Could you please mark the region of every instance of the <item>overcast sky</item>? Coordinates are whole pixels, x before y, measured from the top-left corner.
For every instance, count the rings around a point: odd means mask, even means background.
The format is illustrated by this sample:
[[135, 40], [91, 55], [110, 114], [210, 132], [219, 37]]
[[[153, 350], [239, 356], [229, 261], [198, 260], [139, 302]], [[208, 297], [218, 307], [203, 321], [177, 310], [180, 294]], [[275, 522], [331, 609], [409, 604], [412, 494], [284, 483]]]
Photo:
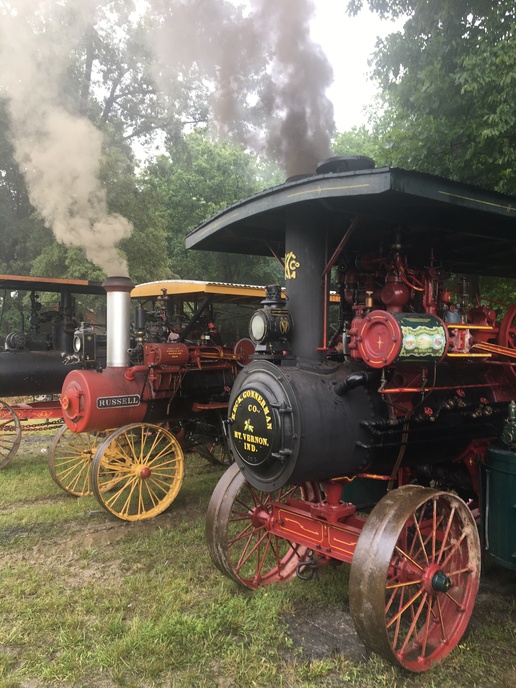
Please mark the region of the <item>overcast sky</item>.
[[334, 70], [335, 81], [328, 94], [334, 105], [337, 130], [342, 131], [367, 123], [362, 108], [369, 104], [374, 94], [374, 86], [367, 76], [369, 69], [367, 61], [374, 49], [377, 37], [386, 35], [398, 29], [399, 24], [384, 20], [364, 9], [357, 17], [349, 17], [345, 11], [345, 3], [341, 0], [317, 0], [317, 14], [312, 24], [311, 31], [313, 39], [322, 46]]

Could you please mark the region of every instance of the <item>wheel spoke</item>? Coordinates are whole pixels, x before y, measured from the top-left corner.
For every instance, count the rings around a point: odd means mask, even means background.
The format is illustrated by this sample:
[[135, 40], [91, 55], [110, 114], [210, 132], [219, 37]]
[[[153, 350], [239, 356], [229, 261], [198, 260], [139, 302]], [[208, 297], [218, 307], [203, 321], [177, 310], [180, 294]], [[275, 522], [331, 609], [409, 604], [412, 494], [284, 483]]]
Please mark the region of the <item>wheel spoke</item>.
[[432, 604], [433, 606], [433, 599], [431, 596], [427, 596], [426, 601], [427, 607], [426, 620], [425, 618], [424, 631], [423, 638], [421, 648], [421, 656], [424, 657], [426, 656], [426, 650], [429, 636], [429, 632], [431, 624], [431, 619], [433, 615]]
[[257, 528], [250, 523], [248, 518], [244, 519], [232, 519], [230, 523], [235, 523], [240, 521], [245, 520], [247, 524], [245, 528], [242, 531], [238, 532], [236, 536], [228, 541], [228, 546], [231, 546], [238, 541], [248, 537], [259, 531], [261, 527]]
[[445, 594], [447, 598], [451, 600], [453, 604], [455, 604], [458, 610], [459, 609], [461, 612], [464, 609], [462, 604], [457, 600], [448, 592], [445, 593]]
[[[417, 622], [419, 618], [427, 600], [428, 594], [425, 592], [422, 597], [421, 601], [416, 612], [413, 615], [413, 619], [411, 623], [402, 646], [399, 651], [399, 655], [403, 655], [411, 638], [415, 631]], [[393, 643], [393, 649], [396, 650], [396, 645]], [[410, 608], [413, 609], [413, 606]]]
[[442, 563], [442, 567], [445, 568], [448, 564], [453, 556], [461, 545], [467, 535], [467, 534], [464, 530], [458, 540], [457, 540], [451, 548], [448, 553], [445, 560]]
[[[401, 614], [396, 621], [396, 625], [394, 631], [392, 643], [394, 649], [397, 645], [400, 630], [401, 620]], [[401, 589], [400, 595], [399, 606], [402, 606], [404, 603], [404, 599], [406, 591], [405, 589]]]
[[[420, 544], [420, 549], [417, 551], [415, 556], [421, 552], [422, 552], [425, 559], [425, 562], [428, 566], [429, 562], [428, 556], [426, 550], [426, 544], [423, 540], [422, 533], [421, 534], [420, 524], [416, 518], [415, 523], [416, 530], [417, 532], [418, 540]], [[423, 511], [420, 516], [423, 517]], [[414, 538], [414, 544], [416, 541]]]
[[[267, 556], [269, 552], [272, 552], [272, 557], [276, 564], [279, 565], [279, 558], [275, 549], [271, 544], [271, 537], [269, 533], [267, 533], [265, 538], [262, 538], [260, 542], [260, 546], [257, 551], [257, 567], [256, 572], [257, 580], [261, 580], [261, 573], [265, 566]], [[262, 551], [262, 544], [264, 545], [262, 554], [259, 553]]]
[[386, 590], [393, 589], [404, 587], [421, 583], [422, 579], [415, 579], [417, 580], [413, 580], [407, 581], [391, 584], [386, 585]]
[[[254, 554], [258, 553], [258, 560], [260, 559], [259, 554], [260, 546], [263, 541], [268, 535], [267, 531], [263, 531], [263, 532], [256, 540], [255, 544], [254, 544], [249, 551], [248, 548], [252, 541], [252, 535], [249, 539], [244, 550], [242, 552], [236, 565], [236, 570], [240, 571], [242, 568], [249, 560]], [[255, 530], [253, 535], [257, 534], [260, 530]]]
[[[447, 543], [455, 513], [455, 507], [452, 507], [445, 530], [444, 537], [443, 535], [441, 547], [439, 553], [436, 563], [440, 563], [443, 553], [446, 547], [446, 543]], [[432, 560], [435, 561], [435, 559]]]
[[460, 575], [464, 573], [471, 573], [471, 567], [468, 566], [454, 571], [447, 571], [446, 574], [448, 578], [452, 578], [456, 576]]
[[145, 447], [144, 443], [147, 438], [142, 442], [142, 451], [141, 460], [142, 464], [150, 466], [154, 463], [159, 462], [162, 457], [168, 453], [168, 447], [163, 447], [154, 457], [153, 454], [160, 439], [160, 438], [157, 434], [154, 438], [152, 445], [146, 453], [144, 452]]
[[386, 627], [389, 628], [400, 617], [423, 593], [422, 589], [419, 589], [399, 610], [387, 623]]
[[413, 559], [403, 550], [398, 546], [396, 546], [396, 551], [402, 556], [415, 566], [422, 571], [423, 571], [423, 567], [419, 564]]
[[[136, 477], [124, 478], [126, 477], [122, 477], [117, 480], [118, 483], [122, 482], [122, 486], [105, 501], [108, 506], [113, 505], [121, 498], [125, 491], [129, 488], [130, 491], [134, 490], [134, 485], [135, 487], [137, 481]], [[110, 480], [109, 487], [110, 493], [113, 489], [113, 485]], [[125, 513], [122, 506], [121, 513]], [[104, 489], [104, 493], [108, 491], [107, 489]]]
[[438, 618], [439, 624], [441, 631], [441, 635], [443, 642], [447, 642], [447, 637], [443, 614], [440, 597], [436, 598], [436, 602], [438, 610]]

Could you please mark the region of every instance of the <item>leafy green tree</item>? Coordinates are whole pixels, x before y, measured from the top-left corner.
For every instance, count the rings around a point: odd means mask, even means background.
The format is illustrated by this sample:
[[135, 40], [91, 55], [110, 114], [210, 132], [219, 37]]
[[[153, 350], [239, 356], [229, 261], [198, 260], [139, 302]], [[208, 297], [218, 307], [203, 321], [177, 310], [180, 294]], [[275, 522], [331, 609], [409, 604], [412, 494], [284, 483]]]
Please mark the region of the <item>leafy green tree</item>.
[[9, 126], [9, 118], [4, 100], [0, 100], [0, 272], [9, 274], [18, 271], [27, 272], [34, 254], [31, 250], [31, 246], [45, 240], [41, 233], [42, 227], [41, 223], [35, 218], [33, 209], [28, 199], [24, 180], [14, 159], [12, 144], [8, 136]]
[[385, 165], [386, 159], [385, 153], [380, 142], [377, 137], [364, 126], [359, 127], [354, 127], [348, 131], [338, 133], [332, 141], [332, 150], [336, 156], [357, 155], [367, 156], [375, 160], [377, 166]]
[[357, 12], [366, 2], [370, 9], [387, 18], [406, 17], [403, 30], [392, 34], [378, 44], [374, 59], [374, 75], [379, 84], [383, 100], [375, 132], [381, 138], [388, 162], [516, 194], [516, 90], [513, 83], [516, 78], [516, 12], [514, 3], [508, 0], [432, 0], [353, 0], [347, 4], [350, 12]]
[[203, 132], [195, 132], [182, 139], [177, 140], [169, 147], [166, 155], [162, 155], [147, 165], [141, 176], [141, 184], [145, 203], [154, 207], [156, 215], [165, 222], [172, 269], [180, 278], [253, 283], [257, 284], [278, 280], [280, 274], [275, 262], [242, 255], [221, 254], [185, 250], [185, 237], [188, 231], [215, 213], [263, 188], [263, 182], [279, 181], [275, 173], [249, 153], [234, 145], [227, 143], [213, 143]]

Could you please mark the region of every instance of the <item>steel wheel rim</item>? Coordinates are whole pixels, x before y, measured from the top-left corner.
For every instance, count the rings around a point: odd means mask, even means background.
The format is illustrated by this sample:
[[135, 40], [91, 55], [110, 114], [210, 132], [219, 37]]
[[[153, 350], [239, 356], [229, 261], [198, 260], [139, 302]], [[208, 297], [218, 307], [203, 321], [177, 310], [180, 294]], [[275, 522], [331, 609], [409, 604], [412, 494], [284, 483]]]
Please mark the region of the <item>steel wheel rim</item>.
[[0, 406], [7, 414], [6, 420], [0, 420], [0, 469], [8, 465], [15, 455], [19, 447], [21, 439], [21, 424], [17, 415], [11, 407], [5, 402], [0, 399]]
[[136, 521], [155, 517], [167, 509], [177, 496], [183, 481], [184, 467], [183, 453], [177, 440], [171, 432], [158, 425], [134, 423], [123, 427], [110, 434], [98, 448], [93, 459], [91, 474], [92, 489], [99, 503], [109, 512], [121, 520]]
[[49, 449], [48, 465], [51, 476], [56, 484], [62, 489], [71, 495], [79, 497], [92, 494], [90, 482], [90, 471], [92, 460], [100, 440], [98, 433], [74, 433], [64, 424], [57, 432], [52, 440]]
[[224, 474], [215, 489], [208, 507], [206, 523], [206, 535], [208, 548], [213, 562], [220, 571], [236, 582], [250, 589], [256, 589], [280, 581], [288, 580], [295, 574], [298, 564], [306, 558], [308, 548], [291, 543], [268, 532], [262, 522], [270, 512], [271, 501], [283, 501], [290, 496], [295, 496], [312, 501], [320, 501], [319, 489], [311, 483], [285, 488], [269, 494], [256, 490], [249, 485], [240, 471], [237, 464], [232, 464]]
[[351, 568], [350, 585], [350, 607], [357, 631], [365, 644], [388, 660], [414, 672], [426, 671], [449, 654], [460, 641], [471, 617], [479, 584], [480, 570], [480, 544], [476, 524], [470, 511], [464, 502], [453, 494], [431, 490], [417, 486], [408, 486], [391, 492], [378, 503], [366, 522], [357, 544]]

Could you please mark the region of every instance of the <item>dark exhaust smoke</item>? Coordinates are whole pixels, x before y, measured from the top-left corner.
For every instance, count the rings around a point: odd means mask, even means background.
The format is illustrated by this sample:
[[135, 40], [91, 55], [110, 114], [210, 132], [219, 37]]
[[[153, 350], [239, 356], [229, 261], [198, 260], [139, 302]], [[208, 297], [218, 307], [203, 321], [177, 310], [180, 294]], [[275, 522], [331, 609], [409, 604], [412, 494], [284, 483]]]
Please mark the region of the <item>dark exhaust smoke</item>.
[[195, 0], [165, 3], [161, 0], [150, 0], [152, 6], [165, 13], [165, 18], [158, 28], [152, 42], [156, 57], [154, 75], [163, 93], [169, 92], [176, 73], [188, 64], [193, 73], [205, 74], [209, 83], [210, 101], [213, 117], [209, 125], [215, 133], [243, 143], [254, 151], [278, 162], [289, 176], [314, 170], [318, 161], [331, 155], [330, 142], [335, 129], [333, 107], [325, 92], [333, 81], [333, 70], [320, 46], [313, 42], [310, 35], [310, 22], [315, 12], [315, 0], [249, 0], [245, 14], [223, 0]]

